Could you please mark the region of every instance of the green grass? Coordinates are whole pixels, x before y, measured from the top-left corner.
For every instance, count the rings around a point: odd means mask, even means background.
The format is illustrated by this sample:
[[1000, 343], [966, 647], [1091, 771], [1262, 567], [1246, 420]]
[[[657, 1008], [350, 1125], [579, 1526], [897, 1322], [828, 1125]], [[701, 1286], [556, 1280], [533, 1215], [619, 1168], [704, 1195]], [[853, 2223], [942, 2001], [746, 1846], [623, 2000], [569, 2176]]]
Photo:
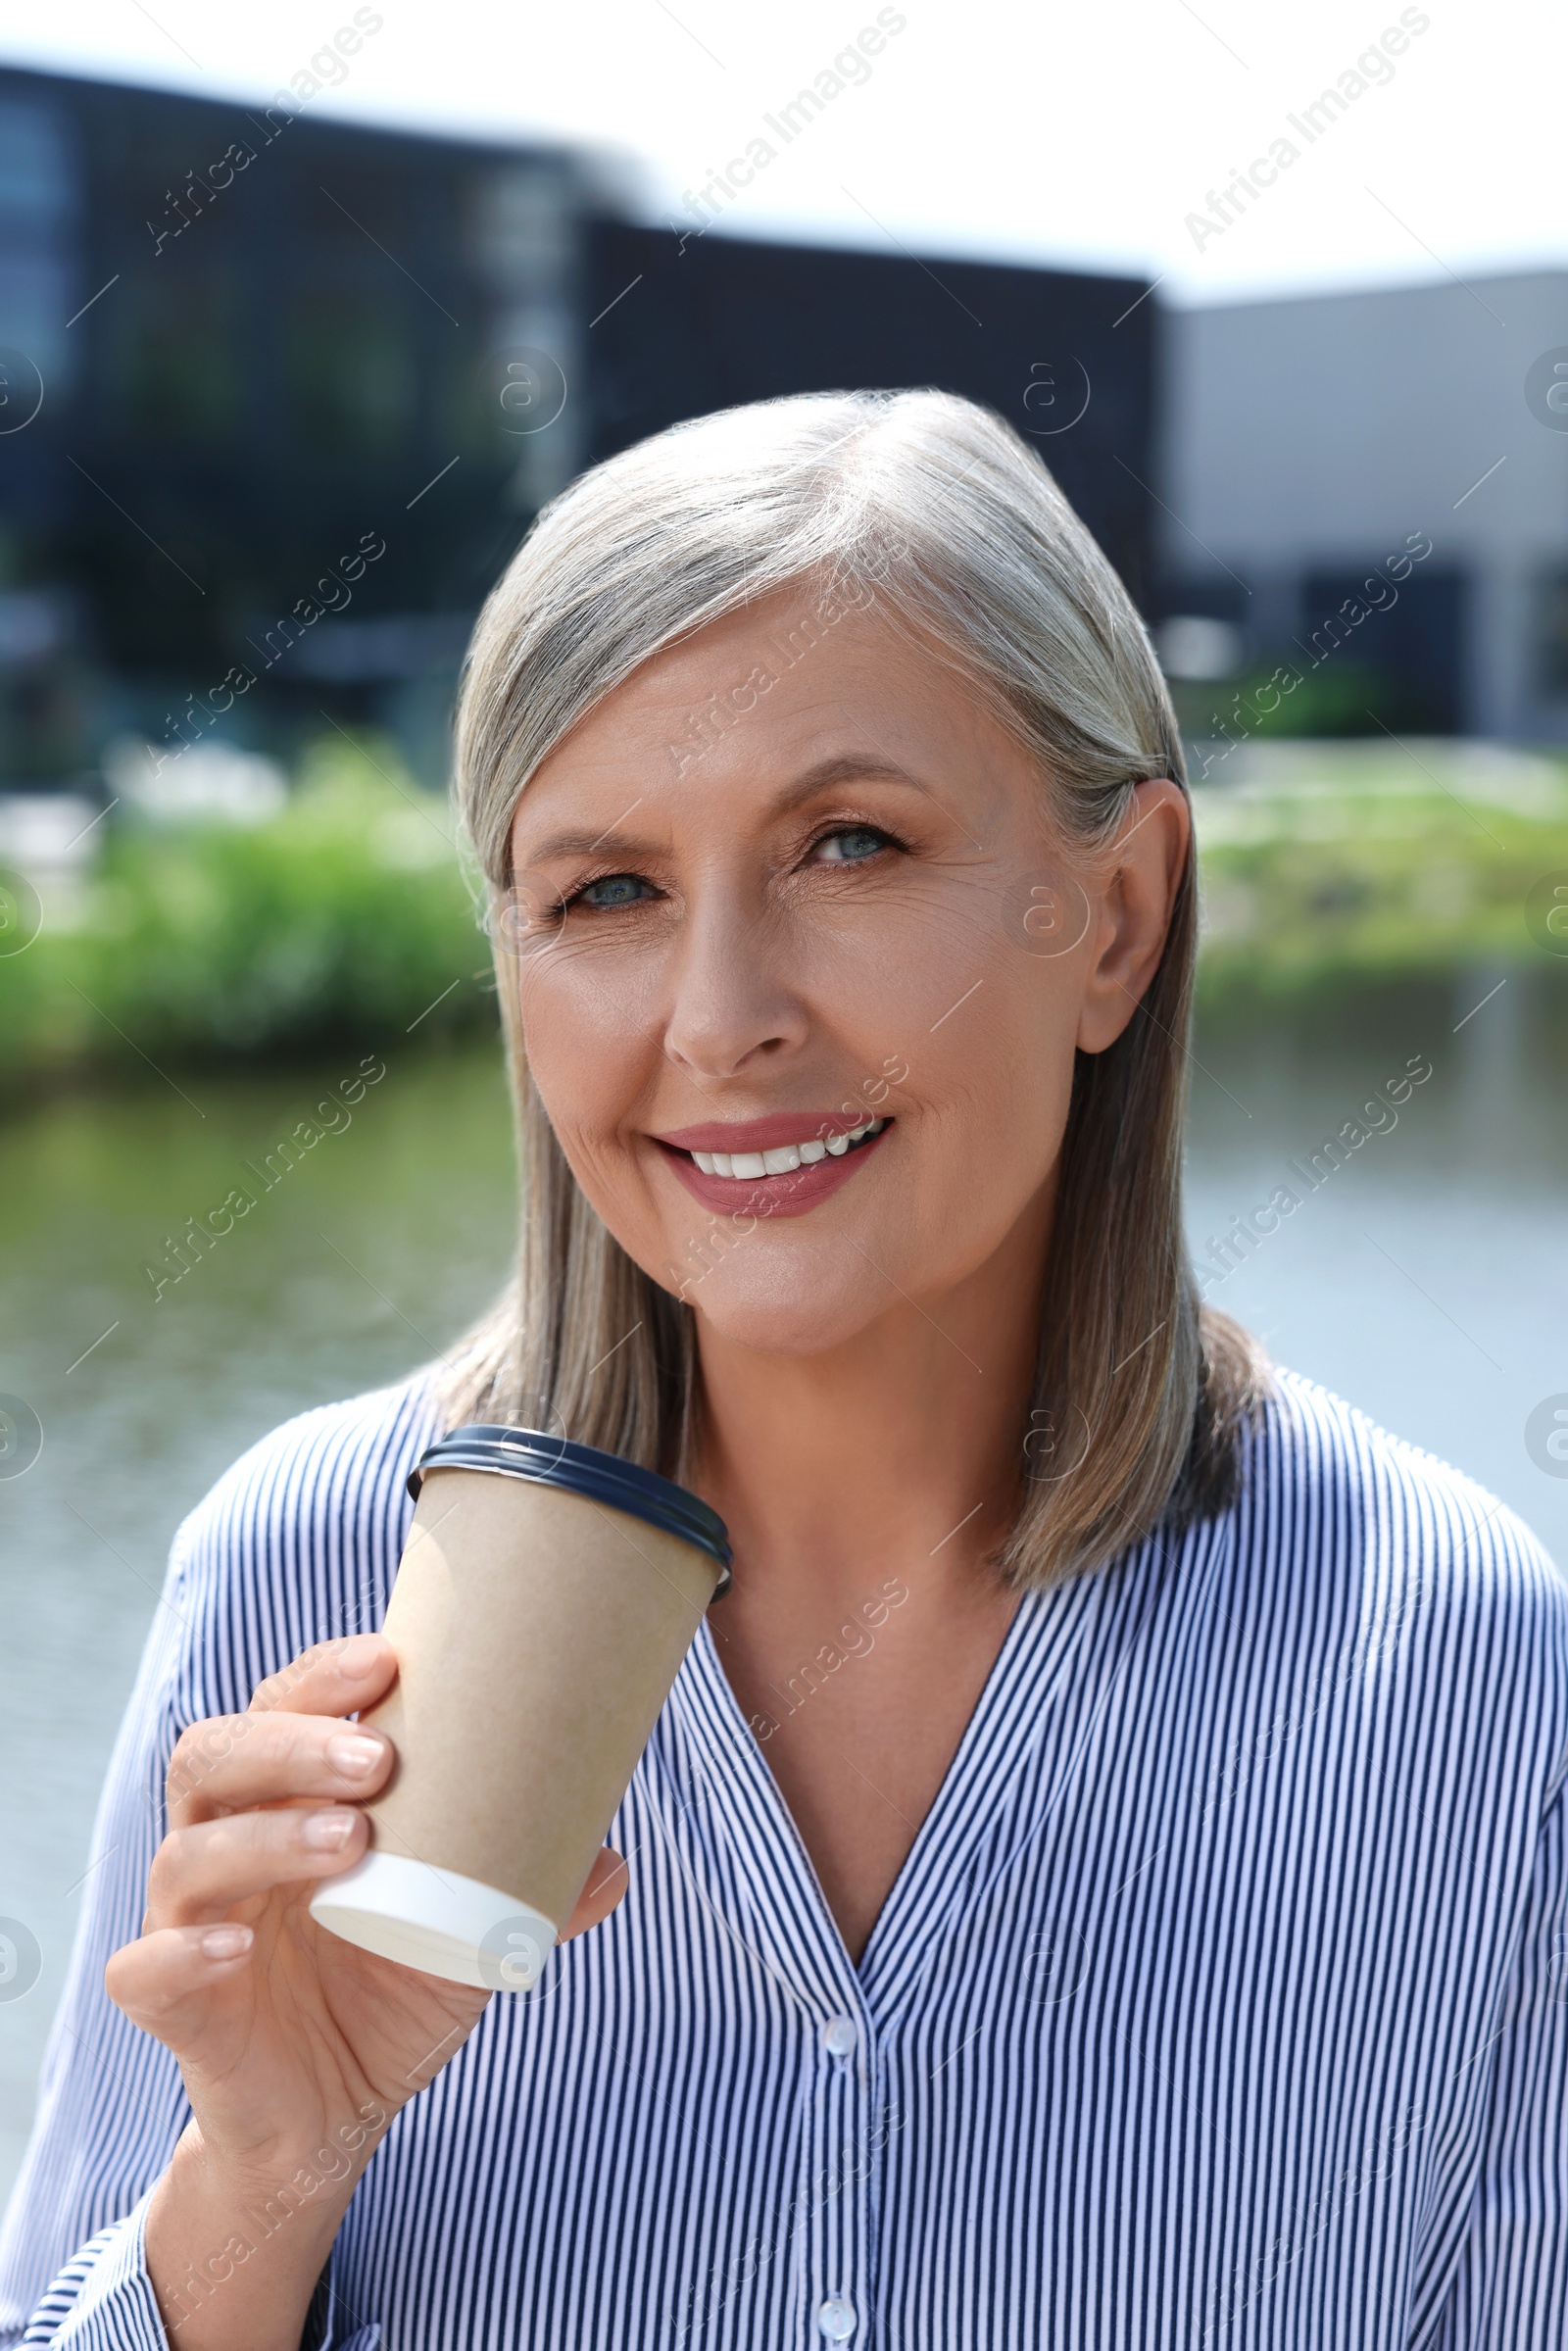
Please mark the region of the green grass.
[[[345, 1046], [423, 1045], [496, 1024], [488, 950], [443, 803], [418, 790], [384, 745], [363, 748], [334, 739], [309, 755], [286, 808], [264, 825], [118, 823], [69, 923], [56, 916], [24, 953], [0, 957], [0, 1083], [14, 1099], [60, 1074], [291, 1061]], [[1555, 759], [1427, 741], [1413, 746], [1305, 743], [1244, 746], [1195, 794], [1204, 906], [1200, 1003], [1217, 1007], [1311, 996], [1327, 985], [1406, 979], [1474, 965], [1551, 964], [1568, 980], [1568, 957], [1552, 958], [1525, 922], [1526, 897], [1543, 875], [1568, 872], [1568, 768]]]

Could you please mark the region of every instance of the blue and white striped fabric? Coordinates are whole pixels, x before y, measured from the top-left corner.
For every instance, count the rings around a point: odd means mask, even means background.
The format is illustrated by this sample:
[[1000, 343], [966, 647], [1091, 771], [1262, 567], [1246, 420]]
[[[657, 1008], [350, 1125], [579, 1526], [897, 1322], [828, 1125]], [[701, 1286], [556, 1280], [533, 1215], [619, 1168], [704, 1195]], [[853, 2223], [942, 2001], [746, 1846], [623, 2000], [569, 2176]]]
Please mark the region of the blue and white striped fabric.
[[[610, 1923], [557, 1953], [532, 1994], [496, 1996], [464, 2050], [400, 2113], [358, 2188], [305, 2336], [335, 2351], [711, 2351], [843, 2343], [888, 2351], [1559, 2351], [1568, 2340], [1568, 1592], [1528, 1534], [1482, 1492], [1304, 1382], [1284, 1374], [1232, 1514], [1024, 1603], [858, 1969], [851, 1963], [705, 1623], [614, 1826], [631, 1888]], [[186, 1523], [109, 1780], [84, 1923], [0, 2272], [0, 2339], [142, 2351], [166, 2342], [141, 2258], [141, 2214], [186, 2115], [173, 2061], [118, 2016], [100, 1986], [106, 1954], [137, 1932], [169, 1754], [183, 1724], [246, 1704], [254, 1684], [314, 1640], [380, 1619], [410, 1513], [403, 1477], [435, 1429], [420, 1377], [400, 1389], [304, 1415], [251, 1450]]]

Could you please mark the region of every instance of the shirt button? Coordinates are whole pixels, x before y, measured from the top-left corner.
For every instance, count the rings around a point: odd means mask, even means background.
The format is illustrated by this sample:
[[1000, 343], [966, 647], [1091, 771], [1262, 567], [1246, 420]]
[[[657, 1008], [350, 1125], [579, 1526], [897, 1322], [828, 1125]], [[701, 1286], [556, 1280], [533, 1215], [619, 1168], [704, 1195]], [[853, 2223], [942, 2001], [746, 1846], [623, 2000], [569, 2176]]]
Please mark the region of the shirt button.
[[831, 2340], [841, 2342], [847, 2340], [855, 2331], [857, 2321], [854, 2305], [840, 2296], [822, 2301], [816, 2312], [816, 2324], [822, 2335]]
[[857, 2048], [858, 2037], [855, 2024], [848, 2017], [837, 2017], [830, 2020], [822, 2032], [823, 2044], [830, 2053], [839, 2057], [847, 2056]]

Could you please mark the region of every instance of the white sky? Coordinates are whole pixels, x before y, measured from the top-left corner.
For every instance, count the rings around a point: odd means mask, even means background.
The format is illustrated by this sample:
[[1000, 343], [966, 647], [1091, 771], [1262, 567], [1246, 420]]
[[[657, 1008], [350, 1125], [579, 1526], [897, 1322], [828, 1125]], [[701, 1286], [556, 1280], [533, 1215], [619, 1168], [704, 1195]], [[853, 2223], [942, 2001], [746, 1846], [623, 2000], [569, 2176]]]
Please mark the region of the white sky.
[[[847, 88], [725, 211], [732, 232], [944, 254], [1100, 266], [1165, 276], [1165, 297], [1184, 302], [1568, 263], [1568, 13], [1559, 0], [1441, 0], [1405, 14], [1430, 19], [1391, 70], [1309, 146], [1286, 123], [1400, 19], [1399, 0], [906, 0], [906, 22], [859, 85]], [[382, 25], [312, 113], [491, 136], [543, 134], [608, 146], [641, 159], [644, 213], [657, 220], [750, 139], [877, 14], [874, 0], [385, 0]], [[206, 96], [268, 96], [353, 16], [354, 0], [74, 0], [40, 16], [34, 0], [0, 0], [0, 55], [5, 61], [160, 84]], [[1185, 218], [1282, 134], [1301, 151], [1255, 206], [1198, 248]]]

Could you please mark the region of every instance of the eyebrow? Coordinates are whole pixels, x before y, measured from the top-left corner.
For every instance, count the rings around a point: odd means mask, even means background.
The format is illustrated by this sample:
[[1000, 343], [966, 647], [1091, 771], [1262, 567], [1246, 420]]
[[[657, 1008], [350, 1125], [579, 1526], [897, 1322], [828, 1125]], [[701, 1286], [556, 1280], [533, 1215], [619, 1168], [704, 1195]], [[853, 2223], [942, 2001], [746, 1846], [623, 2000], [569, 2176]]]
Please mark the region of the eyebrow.
[[[875, 781], [902, 785], [930, 797], [928, 785], [894, 761], [870, 755], [847, 754], [823, 759], [782, 788], [769, 806], [771, 814], [786, 814], [833, 786], [858, 781]], [[532, 849], [529, 862], [544, 863], [555, 859], [587, 856], [602, 849], [617, 855], [631, 852], [641, 846], [614, 827], [590, 835], [584, 827], [556, 831]], [[518, 869], [509, 860], [513, 873]]]

